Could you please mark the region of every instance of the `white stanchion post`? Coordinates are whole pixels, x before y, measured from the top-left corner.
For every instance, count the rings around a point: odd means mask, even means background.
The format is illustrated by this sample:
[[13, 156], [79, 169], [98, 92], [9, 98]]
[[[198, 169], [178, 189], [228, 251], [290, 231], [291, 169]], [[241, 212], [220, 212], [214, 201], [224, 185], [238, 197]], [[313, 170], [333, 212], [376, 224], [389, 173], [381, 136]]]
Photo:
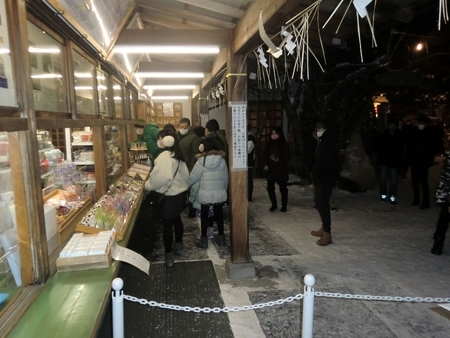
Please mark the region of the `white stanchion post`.
[[112, 283], [112, 287], [114, 291], [112, 291], [112, 316], [113, 334], [113, 338], [124, 338], [124, 321], [123, 298], [123, 292], [122, 290], [124, 282], [121, 278], [115, 278]]
[[313, 338], [313, 325], [314, 303], [314, 290], [313, 286], [315, 285], [315, 278], [312, 274], [307, 274], [304, 278], [304, 284], [305, 282], [304, 290], [303, 303], [302, 326], [302, 338]]

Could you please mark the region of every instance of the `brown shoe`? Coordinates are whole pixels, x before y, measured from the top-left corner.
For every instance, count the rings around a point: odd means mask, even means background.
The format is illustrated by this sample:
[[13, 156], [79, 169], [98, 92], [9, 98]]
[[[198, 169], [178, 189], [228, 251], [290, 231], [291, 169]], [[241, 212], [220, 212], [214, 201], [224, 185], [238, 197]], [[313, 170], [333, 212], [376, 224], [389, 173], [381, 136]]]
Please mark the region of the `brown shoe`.
[[321, 246], [325, 246], [332, 243], [331, 233], [325, 232], [323, 232], [323, 236], [316, 242], [316, 244]]
[[311, 231], [311, 235], [317, 237], [322, 237], [324, 232], [323, 229], [323, 228], [322, 226], [319, 230], [315, 231]]

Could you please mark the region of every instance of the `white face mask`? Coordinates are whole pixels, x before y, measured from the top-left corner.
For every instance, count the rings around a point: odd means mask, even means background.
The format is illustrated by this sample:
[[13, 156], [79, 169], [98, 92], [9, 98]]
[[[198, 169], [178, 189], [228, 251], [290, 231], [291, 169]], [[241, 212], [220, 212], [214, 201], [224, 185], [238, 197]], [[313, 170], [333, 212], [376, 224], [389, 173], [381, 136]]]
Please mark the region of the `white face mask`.
[[144, 129], [142, 128], [137, 128], [136, 130], [136, 134], [140, 136], [141, 135], [143, 135]]
[[423, 130], [425, 127], [425, 125], [423, 124], [419, 124], [418, 127], [419, 130]]
[[323, 135], [324, 131], [317, 131], [316, 134], [317, 132], [317, 137], [319, 137], [319, 138]]
[[187, 129], [180, 129], [179, 131], [181, 135], [186, 135], [187, 134], [189, 130]]
[[201, 144], [200, 143], [199, 148], [200, 153], [203, 153], [204, 151], [204, 146], [205, 145]]

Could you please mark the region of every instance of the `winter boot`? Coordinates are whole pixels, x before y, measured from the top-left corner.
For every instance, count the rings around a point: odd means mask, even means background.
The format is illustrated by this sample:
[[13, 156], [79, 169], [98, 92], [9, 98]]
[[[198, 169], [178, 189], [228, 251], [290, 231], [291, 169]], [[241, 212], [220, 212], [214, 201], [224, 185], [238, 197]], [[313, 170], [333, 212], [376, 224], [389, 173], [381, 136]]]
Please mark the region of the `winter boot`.
[[174, 255], [181, 256], [183, 252], [183, 243], [181, 242], [174, 242], [172, 252], [173, 250]]
[[444, 242], [443, 240], [435, 240], [433, 246], [431, 250], [431, 253], [435, 255], [441, 255], [443, 250]]
[[170, 268], [171, 267], [173, 267], [174, 263], [174, 261], [173, 252], [167, 253], [166, 251], [165, 256], [165, 262], [166, 266]]
[[222, 233], [222, 235], [219, 234], [217, 237], [216, 241], [218, 245], [222, 247], [225, 246], [225, 237]]
[[332, 243], [331, 233], [327, 232], [323, 232], [323, 234], [321, 238], [316, 242], [316, 244], [321, 246], [325, 246]]
[[198, 241], [196, 241], [195, 245], [200, 248], [205, 249], [209, 248], [208, 247], [208, 238], [206, 236], [202, 236]]
[[277, 209], [277, 201], [275, 191], [274, 191], [267, 189], [270, 200], [272, 204], [271, 208], [268, 210], [271, 211], [271, 212]]
[[315, 231], [311, 231], [311, 235], [315, 236], [316, 237], [322, 237], [324, 232], [323, 229], [323, 227], [319, 228], [321, 229]]
[[282, 191], [281, 196], [282, 207], [281, 207], [280, 211], [282, 212], [286, 212], [288, 199], [288, 191], [286, 188], [286, 191]]

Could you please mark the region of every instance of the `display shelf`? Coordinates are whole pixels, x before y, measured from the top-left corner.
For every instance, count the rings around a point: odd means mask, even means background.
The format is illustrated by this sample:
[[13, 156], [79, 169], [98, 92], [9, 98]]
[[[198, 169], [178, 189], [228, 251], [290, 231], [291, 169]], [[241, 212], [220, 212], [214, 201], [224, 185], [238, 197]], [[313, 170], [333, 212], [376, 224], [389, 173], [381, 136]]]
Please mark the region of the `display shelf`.
[[94, 161], [73, 161], [75, 162], [71, 162], [74, 163], [76, 165], [93, 165], [95, 164]]
[[54, 173], [53, 170], [50, 170], [45, 173], [41, 174], [41, 179], [42, 179], [51, 175]]
[[52, 147], [49, 147], [41, 149], [37, 150], [40, 152], [46, 152], [51, 150], [55, 148]]
[[[92, 204], [91, 198], [88, 195], [82, 202], [84, 203], [81, 207], [73, 209], [64, 217], [63, 221], [57, 224], [58, 238], [59, 245], [66, 242], [74, 232], [77, 224], [82, 218], [87, 211], [91, 208]], [[62, 199], [63, 190], [56, 190], [44, 196], [44, 202], [45, 202], [52, 198], [58, 199]]]
[[96, 180], [81, 180], [76, 182], [78, 184], [95, 184], [96, 182]]
[[93, 146], [93, 142], [72, 142], [71, 145], [74, 146]]
[[114, 165], [111, 171], [108, 175], [111, 176], [113, 176], [117, 174], [118, 172], [122, 167], [121, 165]]

